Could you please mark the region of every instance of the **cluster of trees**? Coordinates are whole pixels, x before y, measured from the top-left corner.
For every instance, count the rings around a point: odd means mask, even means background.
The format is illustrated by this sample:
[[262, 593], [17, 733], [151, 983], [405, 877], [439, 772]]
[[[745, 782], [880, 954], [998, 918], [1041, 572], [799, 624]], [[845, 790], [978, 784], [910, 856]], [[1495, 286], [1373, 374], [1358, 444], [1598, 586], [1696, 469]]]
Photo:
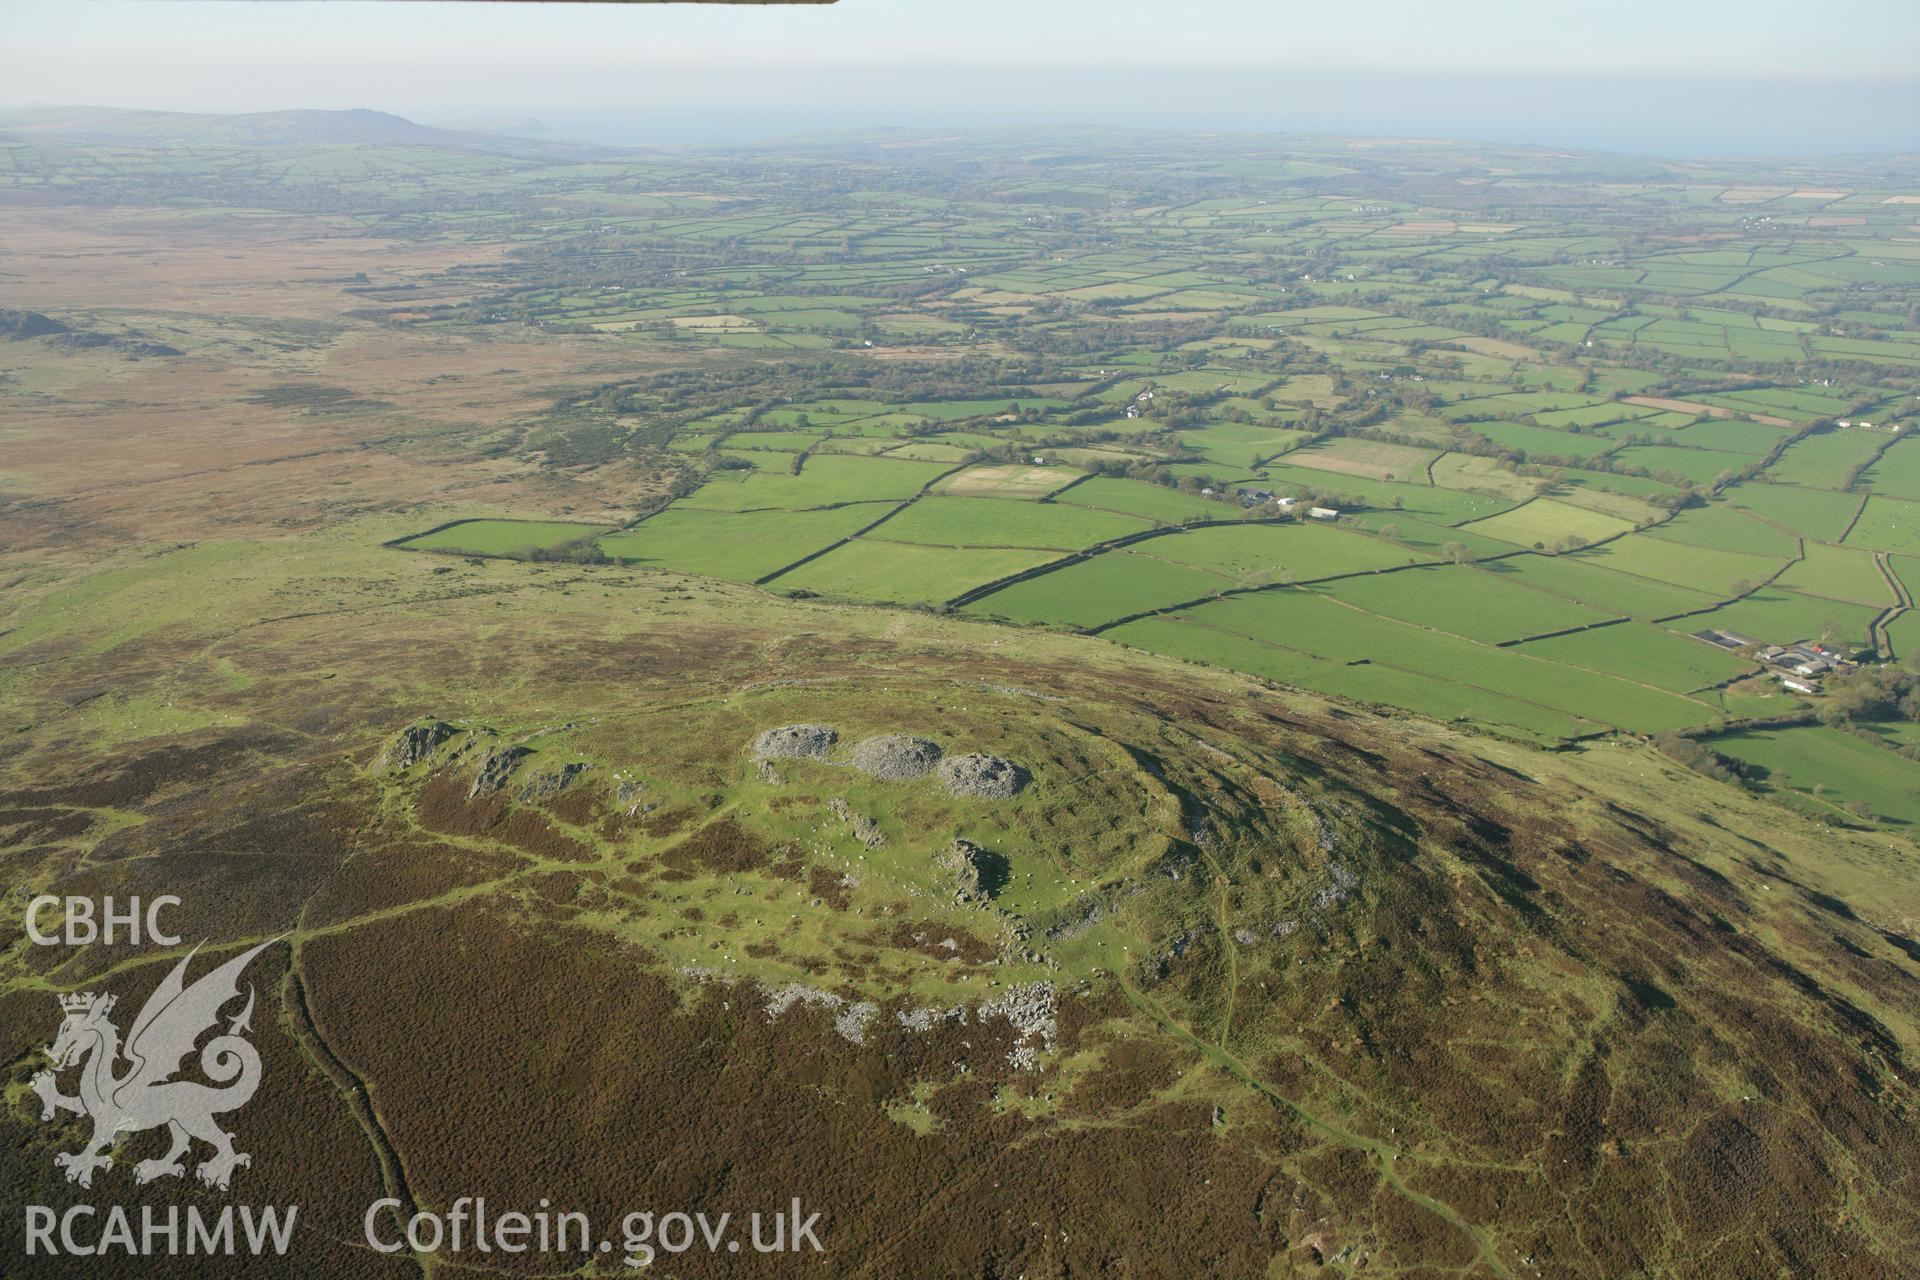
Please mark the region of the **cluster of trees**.
[[1920, 672], [1911, 667], [1887, 664], [1867, 667], [1829, 681], [1818, 714], [1823, 722], [1836, 727], [1887, 721], [1920, 721]]
[[589, 536], [546, 547], [534, 547], [523, 551], [520, 557], [536, 563], [565, 563], [603, 565], [612, 563], [611, 558], [599, 546], [596, 537]]
[[1692, 770], [1733, 785], [1745, 787], [1749, 785], [1747, 767], [1743, 762], [1724, 756], [1692, 737], [1680, 732], [1668, 732], [1655, 735], [1652, 743], [1665, 755]]

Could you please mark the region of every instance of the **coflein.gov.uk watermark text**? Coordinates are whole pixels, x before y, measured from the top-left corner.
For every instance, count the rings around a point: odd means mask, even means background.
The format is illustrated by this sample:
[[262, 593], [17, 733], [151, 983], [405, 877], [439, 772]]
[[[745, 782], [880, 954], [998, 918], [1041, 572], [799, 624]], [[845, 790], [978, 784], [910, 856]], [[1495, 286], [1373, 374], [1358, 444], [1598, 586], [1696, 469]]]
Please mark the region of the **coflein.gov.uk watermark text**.
[[637, 1211], [624, 1215], [614, 1235], [597, 1234], [587, 1213], [553, 1210], [545, 1199], [533, 1212], [491, 1212], [484, 1197], [460, 1197], [442, 1213], [419, 1211], [402, 1221], [403, 1202], [389, 1197], [371, 1204], [362, 1222], [366, 1241], [376, 1252], [439, 1255], [536, 1254], [621, 1254], [627, 1268], [649, 1267], [661, 1254], [678, 1255], [700, 1250], [714, 1254], [752, 1252], [761, 1254], [825, 1252], [817, 1231], [821, 1213], [807, 1214], [796, 1197], [787, 1209], [749, 1215]]

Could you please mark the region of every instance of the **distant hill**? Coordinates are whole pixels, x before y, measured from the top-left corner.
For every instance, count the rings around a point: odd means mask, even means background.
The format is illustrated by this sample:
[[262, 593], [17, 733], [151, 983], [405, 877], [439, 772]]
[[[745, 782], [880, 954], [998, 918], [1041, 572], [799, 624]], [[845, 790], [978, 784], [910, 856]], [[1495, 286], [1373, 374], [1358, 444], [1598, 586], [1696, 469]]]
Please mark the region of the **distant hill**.
[[206, 114], [79, 106], [27, 108], [0, 112], [0, 131], [19, 140], [97, 143], [139, 146], [194, 145], [264, 146], [287, 145], [360, 145], [430, 147], [462, 150], [521, 153], [529, 151], [578, 148], [525, 136], [537, 122], [517, 121], [516, 138], [497, 132], [443, 129], [422, 125], [395, 114], [367, 109], [331, 110], [302, 109], [238, 114]]
[[179, 349], [166, 344], [149, 340], [147, 335], [131, 328], [117, 335], [75, 328], [37, 311], [0, 308], [0, 340], [15, 342], [44, 338], [53, 346], [76, 350], [110, 348], [134, 359], [155, 356], [177, 356], [183, 353]]
[[460, 130], [489, 134], [528, 137], [551, 138], [555, 135], [552, 128], [537, 118], [525, 116], [508, 116], [465, 119], [458, 120], [451, 126]]
[[7, 309], [0, 309], [0, 337], [10, 341], [18, 341], [69, 332], [68, 326], [41, 313], [32, 311]]

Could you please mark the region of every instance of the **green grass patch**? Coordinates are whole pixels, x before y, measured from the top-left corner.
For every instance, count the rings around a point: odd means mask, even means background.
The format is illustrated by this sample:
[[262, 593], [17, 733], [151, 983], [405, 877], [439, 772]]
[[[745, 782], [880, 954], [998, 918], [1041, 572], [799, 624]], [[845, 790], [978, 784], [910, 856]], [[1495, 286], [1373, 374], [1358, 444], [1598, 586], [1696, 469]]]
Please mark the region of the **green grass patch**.
[[1706, 593], [1625, 574], [1595, 564], [1585, 554], [1550, 557], [1529, 555], [1513, 557], [1481, 566], [1489, 573], [1512, 576], [1529, 586], [1584, 603], [1605, 613], [1645, 619], [1669, 616], [1711, 606], [1716, 598]]
[[1612, 457], [1621, 465], [1643, 468], [1655, 475], [1672, 474], [1698, 485], [1710, 484], [1727, 472], [1739, 470], [1756, 461], [1752, 455], [1715, 450], [1659, 445], [1626, 447]]
[[1347, 607], [1312, 591], [1292, 589], [1231, 597], [1193, 610], [1191, 616], [1221, 628], [1340, 663], [1370, 662], [1468, 685], [1574, 716], [1598, 720], [1637, 732], [1651, 732], [1701, 723], [1712, 718], [1707, 707], [1668, 693], [1383, 618]]
[[1866, 643], [1870, 624], [1880, 610], [1866, 606], [1816, 598], [1772, 586], [1704, 615], [1688, 618], [1670, 625], [1688, 631], [1710, 628], [1730, 630], [1774, 645], [1832, 638], [1847, 645], [1860, 646]]
[[800, 475], [764, 473], [722, 473], [676, 505], [694, 509], [738, 511], [757, 509], [803, 509], [910, 497], [949, 468], [939, 464], [837, 455], [812, 455]]
[[1428, 484], [1427, 467], [1440, 456], [1436, 450], [1418, 449], [1384, 442], [1348, 437], [1339, 437], [1297, 451], [1287, 457], [1289, 464], [1339, 475], [1382, 481], [1421, 484]]
[[1885, 437], [1869, 432], [1836, 429], [1806, 437], [1789, 447], [1767, 473], [1775, 481], [1814, 488], [1837, 489], [1843, 487], [1853, 470], [1870, 459], [1885, 441]]
[[1603, 621], [1610, 615], [1473, 566], [1442, 566], [1345, 579], [1313, 588], [1327, 595], [1379, 615], [1484, 642], [1497, 643]]
[[1633, 530], [1632, 521], [1551, 498], [1539, 498], [1508, 511], [1462, 526], [1466, 530], [1504, 541], [1518, 547], [1553, 547], [1570, 538], [1584, 545]]
[[964, 607], [964, 612], [1022, 622], [1036, 622], [1087, 629], [1138, 613], [1201, 599], [1232, 587], [1231, 580], [1182, 565], [1122, 551], [1110, 552], [1007, 587]]
[[1143, 519], [1059, 503], [1037, 503], [1006, 499], [927, 497], [915, 502], [874, 532], [875, 539], [949, 546], [1053, 548], [1068, 551], [1151, 529], [1153, 525]]
[[1679, 433], [1679, 442], [1688, 446], [1748, 455], [1750, 461], [1769, 452], [1791, 432], [1787, 429], [1748, 421], [1724, 419], [1707, 419], [1683, 428]]
[[1149, 520], [1172, 524], [1194, 517], [1209, 519], [1232, 519], [1242, 513], [1233, 503], [1211, 500], [1150, 483], [1101, 476], [1091, 478], [1059, 493], [1053, 501], [1063, 505], [1081, 506], [1142, 517]]
[[1831, 808], [1859, 802], [1881, 821], [1907, 827], [1920, 821], [1920, 764], [1845, 732], [1822, 726], [1796, 726], [1787, 728], [1739, 730], [1710, 739], [1713, 749], [1765, 771], [1760, 784], [1768, 790], [1793, 792]]
[[1610, 569], [1723, 597], [1738, 594], [1737, 587], [1761, 582], [1781, 566], [1781, 560], [1694, 546], [1641, 534], [1631, 534], [1580, 554], [1583, 559]]
[[744, 581], [755, 581], [849, 535], [882, 516], [887, 508], [879, 504], [863, 504], [817, 511], [771, 511], [728, 513], [672, 508], [629, 530], [601, 537], [598, 545], [610, 556], [621, 561]]
[[1863, 475], [1863, 483], [1875, 493], [1920, 500], [1920, 438], [1909, 437], [1892, 444]]
[[1875, 495], [1868, 498], [1859, 519], [1844, 540], [1846, 545], [1911, 554], [1920, 554], [1920, 502]]
[[1809, 595], [1879, 607], [1890, 606], [1898, 602], [1872, 551], [1810, 542], [1805, 545], [1805, 560], [1791, 566], [1776, 580], [1776, 584]]
[[1706, 643], [1648, 625], [1630, 622], [1526, 643], [1518, 648], [1530, 655], [1685, 694], [1727, 681], [1753, 669], [1751, 664]]
[[1237, 585], [1263, 585], [1364, 572], [1411, 563], [1416, 558], [1392, 543], [1322, 525], [1290, 522], [1207, 527], [1150, 539], [1130, 547], [1128, 553], [1205, 570], [1233, 580]]
[[1106, 633], [1111, 639], [1157, 653], [1231, 669], [1371, 705], [1393, 707], [1438, 719], [1516, 731], [1548, 740], [1571, 738], [1599, 727], [1589, 722], [1526, 702], [1414, 672], [1376, 665], [1348, 665], [1206, 625], [1198, 611], [1191, 615], [1140, 620]]
[[1262, 469], [1267, 481], [1262, 485], [1299, 496], [1322, 494], [1330, 496], [1344, 511], [1357, 506], [1379, 511], [1400, 511], [1441, 524], [1457, 524], [1494, 514], [1514, 506], [1512, 500], [1425, 484], [1423, 475], [1419, 483], [1388, 482], [1279, 463]]
[[1863, 501], [1861, 495], [1806, 488], [1786, 484], [1749, 481], [1723, 491], [1721, 498], [1731, 506], [1748, 511], [1793, 530], [1807, 539], [1832, 542], [1839, 539], [1851, 524]]
[[878, 602], [938, 604], [992, 581], [1044, 563], [1055, 557], [1053, 552], [1016, 549], [947, 548], [861, 539], [851, 542], [771, 582], [777, 590], [803, 589], [822, 595]]
[[1178, 437], [1185, 449], [1198, 454], [1208, 462], [1231, 468], [1249, 468], [1264, 460], [1287, 450], [1309, 436], [1304, 432], [1228, 423], [1214, 425], [1201, 429], [1182, 429]]
[[1618, 442], [1608, 437], [1573, 433], [1512, 422], [1489, 421], [1464, 424], [1487, 439], [1531, 459], [1577, 459], [1583, 461], [1605, 453], [1617, 447]]
[[1796, 537], [1744, 513], [1727, 508], [1713, 506], [1689, 509], [1646, 531], [1647, 536], [1697, 547], [1789, 560], [1799, 554], [1800, 544]]
[[1071, 484], [1083, 474], [1071, 468], [1023, 464], [986, 463], [969, 467], [941, 480], [935, 490], [938, 494], [959, 497], [989, 497], [1037, 500]]

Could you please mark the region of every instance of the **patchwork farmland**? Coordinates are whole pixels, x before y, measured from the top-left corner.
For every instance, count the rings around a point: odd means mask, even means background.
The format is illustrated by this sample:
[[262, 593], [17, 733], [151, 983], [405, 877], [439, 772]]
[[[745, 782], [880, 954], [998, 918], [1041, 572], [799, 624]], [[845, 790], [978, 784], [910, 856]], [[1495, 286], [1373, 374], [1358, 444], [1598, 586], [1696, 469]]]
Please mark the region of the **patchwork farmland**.
[[[1118, 642], [1418, 713], [1466, 717], [1492, 730], [1540, 738], [1704, 728], [1808, 708], [1750, 652], [1729, 652], [1694, 637], [1721, 628], [1769, 646], [1837, 640], [1855, 652], [1893, 646], [1883, 622], [1901, 606], [1891, 582], [1905, 500], [1873, 494], [1874, 470], [1822, 488], [1810, 458], [1882, 456], [1894, 435], [1808, 419], [1783, 432], [1729, 410], [1668, 431], [1677, 442], [1653, 447], [1543, 424], [1582, 398], [1560, 393], [1484, 395], [1481, 383], [1455, 378], [1426, 426], [1336, 427], [1312, 400], [1353, 374], [1252, 378], [1247, 356], [1204, 362], [1182, 385], [1250, 389], [1264, 415], [1300, 422], [1315, 413], [1316, 430], [1271, 431], [1151, 377], [1081, 367], [1037, 395], [1024, 385], [992, 399], [885, 401], [849, 387], [775, 409], [700, 420], [674, 440], [706, 473], [676, 500], [617, 529], [476, 519], [397, 544], [438, 552], [557, 556], [590, 548], [593, 558], [757, 583], [772, 591], [865, 604], [958, 610], [974, 617], [1096, 633]], [[1479, 429], [1496, 400], [1514, 407], [1533, 450]], [[1504, 362], [1507, 380], [1563, 380], [1558, 365]], [[1118, 432], [1107, 415], [1116, 387], [1141, 411]], [[1701, 423], [1714, 426], [1714, 448], [1677, 443]], [[1749, 459], [1737, 477], [1714, 484], [1728, 457]], [[1778, 482], [1771, 468], [1792, 462], [1797, 483]], [[1594, 420], [1619, 401], [1590, 399]], [[1434, 385], [1450, 370], [1428, 355]], [[1560, 438], [1598, 446], [1567, 452]]]
[[[1245, 194], [1077, 212], [1072, 220], [1117, 233], [1104, 245], [1065, 232], [1066, 187], [999, 200], [832, 202], [714, 170], [696, 182], [725, 200], [658, 195], [648, 209], [611, 202], [529, 233], [540, 243], [587, 243], [601, 284], [555, 286], [533, 260], [502, 269], [490, 304], [503, 320], [605, 343], [714, 351], [713, 372], [627, 381], [559, 403], [519, 444], [558, 472], [639, 457], [672, 482], [665, 496], [593, 528], [548, 510], [480, 511], [398, 545], [407, 550], [608, 562], [729, 579], [787, 595], [1065, 630], [1363, 701], [1549, 742], [1616, 733], [1712, 734], [1763, 721], [1790, 735], [1824, 705], [1816, 687], [1765, 654], [1819, 645], [1846, 659], [1902, 660], [1920, 540], [1920, 447], [1902, 438], [1914, 422], [1920, 339], [1903, 307], [1920, 267], [1905, 215], [1870, 183], [1812, 185], [1847, 221], [1783, 196], [1778, 211], [1656, 175], [1606, 184], [1535, 168], [1455, 192], [1452, 208], [1302, 189], [1298, 172], [1241, 165]], [[1585, 183], [1587, 212], [1562, 224], [1523, 206], [1545, 181]], [[1152, 186], [1183, 163], [1160, 155], [1131, 181]], [[667, 192], [666, 172], [636, 165], [623, 180]], [[428, 331], [454, 318], [395, 311]]]

